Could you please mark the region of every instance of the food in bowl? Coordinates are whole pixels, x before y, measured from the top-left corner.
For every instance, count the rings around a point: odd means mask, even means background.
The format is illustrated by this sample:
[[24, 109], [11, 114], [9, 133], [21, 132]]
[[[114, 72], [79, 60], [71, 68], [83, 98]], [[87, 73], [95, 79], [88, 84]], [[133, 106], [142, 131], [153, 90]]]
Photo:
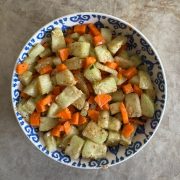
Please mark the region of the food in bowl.
[[51, 40], [36, 44], [29, 52], [27, 58], [21, 63], [16, 66], [16, 71], [22, 84], [21, 93], [21, 99], [18, 105], [18, 112], [34, 127], [39, 128], [39, 131], [44, 133], [43, 138], [46, 146], [49, 151], [53, 151], [57, 148], [63, 149], [65, 153], [74, 159], [78, 159], [80, 155], [84, 158], [96, 159], [106, 157], [107, 147], [119, 144], [126, 146], [130, 145], [137, 128], [137, 126], [144, 124], [148, 118], [154, 117], [154, 105], [155, 91], [152, 82], [148, 73], [141, 64], [141, 58], [135, 54], [129, 54], [127, 50], [127, 39], [124, 35], [113, 36], [111, 30], [107, 28], [98, 29], [93, 23], [90, 24], [76, 25], [63, 33], [60, 28], [55, 28], [51, 33]]

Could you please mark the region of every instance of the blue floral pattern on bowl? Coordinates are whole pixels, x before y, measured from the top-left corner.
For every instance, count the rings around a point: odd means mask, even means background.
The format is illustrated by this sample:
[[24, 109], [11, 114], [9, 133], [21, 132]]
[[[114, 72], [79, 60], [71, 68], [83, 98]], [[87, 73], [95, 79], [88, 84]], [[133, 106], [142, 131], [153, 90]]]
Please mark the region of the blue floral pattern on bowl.
[[136, 29], [126, 22], [118, 18], [109, 15], [98, 13], [78, 13], [65, 16], [54, 20], [37, 31], [28, 41], [23, 48], [15, 64], [22, 62], [27, 56], [28, 51], [31, 49], [33, 45], [40, 42], [45, 38], [50, 38], [50, 32], [56, 27], [60, 27], [63, 31], [77, 24], [90, 23], [94, 23], [98, 27], [107, 27], [112, 29], [114, 35], [121, 34], [127, 36], [128, 40], [128, 50], [133, 53], [137, 53], [141, 58], [144, 64], [146, 65], [156, 90], [156, 94], [157, 94], [155, 103], [156, 107], [155, 113], [153, 118], [151, 119], [143, 126], [138, 127], [135, 136], [131, 145], [127, 147], [124, 147], [120, 145], [113, 147], [108, 148], [107, 157], [97, 160], [89, 160], [81, 158], [81, 157], [77, 160], [72, 160], [69, 156], [64, 154], [61, 150], [57, 150], [53, 152], [49, 152], [44, 145], [44, 143], [38, 130], [30, 126], [25, 120], [17, 111], [17, 105], [20, 99], [20, 81], [14, 69], [12, 79], [12, 90], [11, 88], [12, 99], [15, 115], [17, 119], [20, 126], [29, 140], [42, 152], [49, 157], [60, 163], [70, 166], [78, 168], [87, 169], [95, 169], [112, 166], [116, 164], [121, 163], [131, 157], [139, 151], [151, 138], [157, 129], [160, 122], [162, 118], [165, 107], [167, 93], [166, 92], [166, 83], [164, 71], [159, 56], [145, 36]]

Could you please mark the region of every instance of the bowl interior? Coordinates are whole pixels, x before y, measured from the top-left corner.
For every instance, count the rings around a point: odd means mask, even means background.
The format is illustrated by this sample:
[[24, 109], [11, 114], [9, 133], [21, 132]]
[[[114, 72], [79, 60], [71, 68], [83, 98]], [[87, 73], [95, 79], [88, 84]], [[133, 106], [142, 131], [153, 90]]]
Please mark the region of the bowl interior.
[[89, 169], [100, 168], [104, 166], [111, 166], [122, 162], [132, 156], [142, 148], [150, 139], [154, 133], [156, 131], [164, 112], [166, 97], [166, 85], [164, 72], [159, 57], [152, 46], [146, 38], [136, 29], [129, 24], [117, 18], [112, 16], [99, 13], [79, 13], [75, 14], [69, 15], [54, 20], [40, 29], [31, 37], [23, 48], [16, 62], [17, 63], [22, 62], [33, 45], [45, 39], [50, 38], [50, 32], [56, 27], [60, 27], [63, 31], [77, 24], [90, 23], [95, 23], [98, 28], [107, 27], [112, 29], [114, 35], [122, 34], [128, 37], [128, 52], [139, 54], [143, 62], [147, 67], [149, 73], [154, 84], [156, 92], [155, 109], [155, 113], [153, 118], [148, 120], [148, 121], [145, 125], [139, 126], [136, 132], [131, 145], [126, 148], [120, 145], [112, 147], [108, 149], [107, 157], [97, 160], [87, 160], [80, 158], [78, 160], [74, 160], [69, 157], [59, 150], [53, 152], [49, 152], [44, 145], [41, 135], [38, 130], [30, 126], [17, 111], [16, 107], [19, 101], [20, 97], [20, 93], [19, 88], [20, 82], [17, 75], [15, 71], [13, 72], [12, 81], [12, 101], [14, 109], [18, 122], [25, 134], [36, 147], [45, 154], [49, 157], [60, 163], [75, 167]]

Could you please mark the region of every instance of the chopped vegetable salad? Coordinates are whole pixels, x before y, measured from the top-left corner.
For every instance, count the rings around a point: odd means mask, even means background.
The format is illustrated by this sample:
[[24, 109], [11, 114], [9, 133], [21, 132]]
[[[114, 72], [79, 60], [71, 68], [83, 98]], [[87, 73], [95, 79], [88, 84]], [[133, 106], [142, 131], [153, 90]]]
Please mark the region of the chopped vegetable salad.
[[29, 52], [27, 57], [24, 62], [16, 65], [16, 71], [22, 84], [21, 95], [21, 99], [18, 105], [18, 111], [26, 120], [32, 126], [38, 128], [40, 132], [43, 132], [43, 138], [46, 146], [49, 151], [53, 151], [60, 148], [73, 159], [78, 159], [80, 155], [84, 158], [96, 159], [101, 158], [106, 156], [108, 146], [114, 146], [118, 144], [125, 146], [130, 145], [137, 127], [146, 123], [147, 119], [153, 117], [154, 113], [154, 105], [155, 91], [149, 75], [146, 70], [142, 65], [140, 57], [135, 54], [130, 54], [127, 50], [127, 37], [122, 35], [113, 36], [111, 30], [107, 28], [98, 29], [94, 24], [84, 24], [75, 26], [63, 33], [60, 28], [55, 28], [51, 33], [51, 39], [45, 42], [36, 44]]

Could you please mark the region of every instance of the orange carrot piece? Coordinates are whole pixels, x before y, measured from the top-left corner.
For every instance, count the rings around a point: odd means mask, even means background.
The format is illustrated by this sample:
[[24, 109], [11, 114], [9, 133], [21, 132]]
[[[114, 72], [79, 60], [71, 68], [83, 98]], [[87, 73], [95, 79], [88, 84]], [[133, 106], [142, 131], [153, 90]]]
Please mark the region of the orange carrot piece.
[[63, 71], [67, 69], [67, 66], [64, 64], [60, 64], [56, 66], [57, 71], [59, 72]]
[[93, 42], [95, 46], [101, 45], [105, 43], [105, 39], [103, 38], [101, 34], [99, 35], [97, 35], [93, 37]]
[[51, 95], [48, 95], [44, 98], [39, 100], [36, 104], [36, 108], [37, 112], [44, 112], [49, 108], [46, 106], [53, 102], [55, 97], [54, 96], [50, 94]]
[[130, 68], [124, 71], [123, 75], [128, 79], [129, 79], [136, 75], [138, 71], [137, 71], [136, 67], [130, 67]]
[[146, 123], [137, 119], [129, 119], [130, 122], [138, 125], [144, 125]]
[[106, 65], [107, 66], [110, 68], [115, 69], [117, 69], [118, 65], [118, 63], [114, 62], [107, 62]]
[[109, 104], [108, 103], [104, 105], [103, 105], [101, 109], [104, 110], [109, 110]]
[[43, 112], [47, 111], [48, 107], [43, 105], [39, 100], [36, 104], [36, 108], [37, 112]]
[[29, 121], [31, 125], [35, 127], [39, 127], [40, 121], [40, 113], [36, 112], [33, 112], [30, 116]]
[[22, 91], [21, 90], [21, 95], [20, 93], [21, 98], [28, 99], [29, 97], [29, 95], [25, 93]]
[[21, 63], [23, 64], [18, 64], [16, 67], [16, 71], [18, 75], [21, 75], [28, 70], [28, 64], [26, 63]]
[[143, 92], [141, 88], [137, 85], [134, 84], [133, 87], [135, 93], [139, 95], [137, 96], [141, 96], [141, 95]]
[[128, 115], [126, 108], [123, 102], [120, 102], [120, 106], [119, 106], [122, 117], [123, 123], [126, 124], [129, 122]]
[[58, 51], [59, 52], [59, 56], [62, 61], [64, 61], [68, 59], [69, 53], [69, 48], [63, 48]]
[[122, 88], [124, 93], [127, 94], [132, 93], [134, 91], [132, 85], [129, 83], [122, 86]]
[[100, 108], [102, 108], [102, 106], [103, 106], [109, 102], [110, 100], [111, 102], [112, 97], [110, 95], [106, 94], [100, 94], [98, 95], [94, 98], [94, 99], [96, 103], [97, 103]]
[[88, 100], [89, 104], [94, 104], [95, 103], [94, 99], [95, 97], [91, 95]]
[[88, 111], [88, 115], [92, 120], [97, 122], [98, 120], [99, 115], [99, 111], [93, 109], [89, 109]]
[[81, 113], [77, 112], [73, 114], [72, 117], [71, 122], [70, 120], [71, 124], [76, 125], [80, 124], [79, 123], [79, 120], [80, 114]]
[[74, 26], [74, 32], [78, 33], [82, 35], [83, 34], [85, 34], [87, 26], [86, 24], [81, 24], [83, 25], [78, 25]]
[[64, 109], [59, 111], [56, 115], [57, 117], [67, 120], [71, 119], [71, 113], [69, 109], [67, 108]]
[[45, 106], [46, 105], [47, 105], [51, 103], [55, 100], [55, 96], [51, 94], [48, 95], [44, 98], [40, 100], [41, 104]]
[[83, 116], [80, 115], [78, 124], [81, 125], [86, 123], [87, 122], [87, 118]]
[[83, 67], [86, 68], [95, 63], [96, 62], [96, 58], [94, 57], [89, 56], [88, 58], [87, 56], [83, 62]]
[[39, 71], [39, 72], [42, 76], [42, 74], [47, 74], [51, 73], [53, 69], [52, 69], [51, 65], [49, 65], [42, 67]]
[[60, 137], [61, 132], [65, 131], [64, 130], [64, 126], [60, 124], [58, 124], [58, 125], [54, 127], [51, 131], [51, 135], [56, 137]]
[[135, 129], [133, 124], [129, 123], [125, 125], [124, 126], [121, 132], [121, 133], [125, 138], [129, 138], [131, 136]]
[[69, 133], [71, 129], [71, 125], [70, 125], [69, 121], [66, 121], [64, 124], [64, 130], [67, 135]]
[[88, 27], [90, 31], [93, 36], [96, 36], [102, 34], [100, 32], [94, 24], [90, 23], [89, 25], [88, 23]]

